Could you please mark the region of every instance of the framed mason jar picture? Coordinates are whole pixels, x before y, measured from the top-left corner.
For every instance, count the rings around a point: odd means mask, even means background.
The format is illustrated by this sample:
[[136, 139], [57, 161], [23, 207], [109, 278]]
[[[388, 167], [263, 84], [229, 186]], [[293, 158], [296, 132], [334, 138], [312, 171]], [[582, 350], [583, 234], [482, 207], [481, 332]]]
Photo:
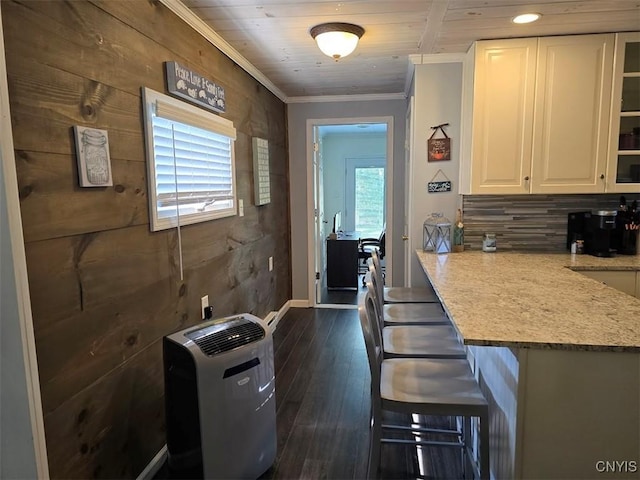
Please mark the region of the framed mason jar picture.
[[76, 147], [76, 153], [78, 169], [79, 183], [80, 187], [104, 187], [113, 185], [109, 151], [108, 134], [107, 130], [102, 130], [80, 126], [74, 126], [74, 132]]

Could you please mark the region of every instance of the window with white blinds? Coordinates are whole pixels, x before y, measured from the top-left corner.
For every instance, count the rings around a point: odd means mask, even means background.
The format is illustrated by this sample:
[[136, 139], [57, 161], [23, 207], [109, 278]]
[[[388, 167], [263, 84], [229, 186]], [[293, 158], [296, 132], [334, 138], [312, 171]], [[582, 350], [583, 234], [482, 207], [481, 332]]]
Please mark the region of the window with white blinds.
[[236, 134], [232, 122], [181, 101], [145, 88], [143, 92], [149, 178], [151, 227], [153, 231], [235, 215], [236, 211], [234, 144]]

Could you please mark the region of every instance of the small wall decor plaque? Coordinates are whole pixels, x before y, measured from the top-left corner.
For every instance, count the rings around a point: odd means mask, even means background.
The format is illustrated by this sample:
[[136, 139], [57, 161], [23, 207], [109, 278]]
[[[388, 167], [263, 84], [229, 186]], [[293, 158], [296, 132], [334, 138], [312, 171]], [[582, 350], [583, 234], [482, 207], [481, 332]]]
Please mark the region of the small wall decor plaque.
[[264, 205], [270, 203], [270, 188], [269, 165], [269, 149], [268, 140], [256, 137], [253, 137], [252, 141], [253, 153], [254, 192], [255, 202], [255, 206]]
[[[446, 123], [431, 127], [434, 131], [428, 141], [428, 162], [443, 161], [451, 160], [451, 154], [450, 139], [444, 130], [443, 127], [450, 125]], [[443, 138], [434, 138], [439, 129], [445, 137]]]
[[167, 85], [167, 90], [171, 94], [203, 107], [217, 112], [224, 113], [226, 109], [224, 88], [216, 84], [190, 69], [181, 65], [174, 61], [165, 62]]
[[[435, 175], [427, 185], [427, 189], [428, 193], [435, 193], [452, 192], [452, 183], [440, 168]], [[439, 176], [445, 180], [435, 181]]]
[[76, 153], [78, 168], [79, 183], [81, 187], [104, 187], [113, 185], [109, 151], [108, 134], [107, 130], [102, 130], [79, 126], [74, 126], [74, 131], [76, 147]]

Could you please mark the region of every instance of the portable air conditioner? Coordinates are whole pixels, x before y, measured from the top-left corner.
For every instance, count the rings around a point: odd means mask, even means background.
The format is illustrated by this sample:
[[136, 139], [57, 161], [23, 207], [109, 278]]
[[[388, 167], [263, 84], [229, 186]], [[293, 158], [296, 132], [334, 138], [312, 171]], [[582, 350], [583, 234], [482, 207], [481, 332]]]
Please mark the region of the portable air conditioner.
[[205, 322], [163, 338], [163, 347], [168, 463], [169, 475], [178, 478], [257, 478], [273, 464], [276, 455], [275, 384], [272, 337], [269, 327], [260, 319], [250, 314], [243, 314]]

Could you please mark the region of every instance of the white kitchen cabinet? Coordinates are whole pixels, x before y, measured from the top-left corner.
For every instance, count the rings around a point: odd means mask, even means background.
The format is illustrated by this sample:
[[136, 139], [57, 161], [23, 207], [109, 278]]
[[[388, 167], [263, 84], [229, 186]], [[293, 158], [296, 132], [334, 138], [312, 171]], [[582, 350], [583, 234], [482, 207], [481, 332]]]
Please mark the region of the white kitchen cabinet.
[[531, 166], [532, 135], [537, 39], [529, 38], [477, 42], [476, 47], [473, 104], [473, 126], [471, 178], [471, 193], [501, 193], [508, 194], [529, 193], [529, 178]]
[[580, 273], [588, 277], [603, 283], [611, 287], [633, 296], [638, 296], [638, 277], [640, 277], [640, 273], [633, 271], [602, 271], [580, 271]]
[[608, 170], [607, 177], [607, 191], [625, 193], [640, 192], [640, 32], [620, 33], [616, 39], [613, 84]]
[[599, 193], [605, 191], [607, 147], [610, 118], [611, 87], [613, 72], [614, 33], [489, 41], [481, 41], [476, 43], [472, 134], [471, 193], [503, 194], [526, 193]]
[[605, 191], [605, 179], [613, 70], [614, 34], [569, 36], [539, 38], [536, 83], [536, 99], [534, 115], [533, 153], [531, 181], [533, 193], [599, 193]]

